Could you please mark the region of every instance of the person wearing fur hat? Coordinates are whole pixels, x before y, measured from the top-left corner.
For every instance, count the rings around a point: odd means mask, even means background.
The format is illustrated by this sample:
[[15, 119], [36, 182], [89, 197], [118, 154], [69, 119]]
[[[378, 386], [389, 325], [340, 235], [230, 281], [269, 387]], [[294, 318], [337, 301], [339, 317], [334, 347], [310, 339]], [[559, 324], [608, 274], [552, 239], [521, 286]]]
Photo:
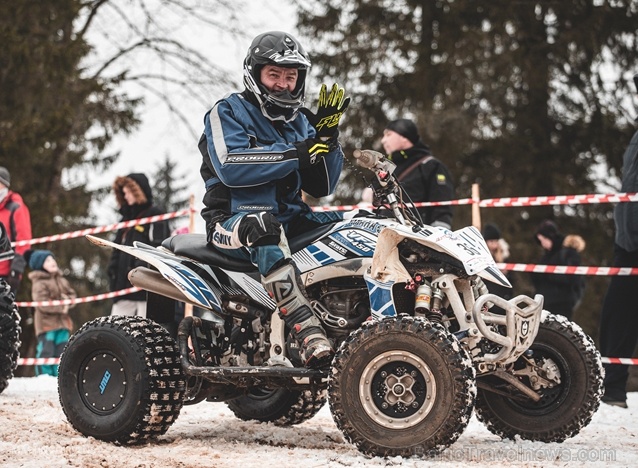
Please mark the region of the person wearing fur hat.
[[[11, 174], [7, 168], [0, 166], [0, 222], [4, 225], [10, 241], [13, 242], [32, 239], [32, 235], [30, 213], [20, 194], [11, 190]], [[0, 279], [7, 281], [13, 292], [17, 297], [18, 290], [26, 264], [23, 254], [30, 247], [27, 245], [16, 247], [13, 259], [0, 261]]]
[[[63, 276], [51, 251], [47, 250], [26, 250], [25, 259], [32, 270], [28, 276], [32, 284], [32, 300], [36, 302], [71, 299], [76, 298], [76, 293], [67, 280]], [[73, 325], [72, 318], [68, 315], [69, 305], [40, 305], [35, 307], [34, 316], [34, 326], [37, 339], [36, 358], [59, 358], [69, 338]], [[35, 368], [36, 375], [45, 374], [58, 376], [58, 365], [42, 365]]]
[[[116, 178], [112, 186], [121, 216], [121, 221], [125, 221], [149, 217], [166, 213], [163, 209], [153, 204], [153, 197], [151, 188], [147, 177], [141, 173], [132, 173], [126, 176]], [[170, 234], [169, 222], [165, 220], [147, 224], [140, 224], [135, 226], [119, 229], [116, 234], [114, 242], [124, 245], [132, 246], [137, 241], [153, 246], [159, 246]], [[114, 249], [108, 267], [108, 274], [110, 282], [110, 290], [114, 292], [133, 287], [128, 279], [128, 273], [133, 269], [139, 266], [146, 266], [143, 262], [119, 250]], [[115, 297], [110, 315], [146, 316], [146, 296], [144, 290], [126, 295]]]
[[[584, 277], [579, 275], [535, 273], [532, 278], [536, 293], [544, 295], [544, 308], [552, 313], [562, 315], [571, 320], [573, 311], [582, 298], [584, 291]], [[538, 263], [544, 265], [556, 265], [577, 266], [581, 264], [580, 252], [585, 249], [585, 242], [580, 235], [562, 235], [556, 223], [550, 220], [544, 220], [537, 228], [534, 237], [543, 249], [544, 253]]]
[[[403, 118], [389, 122], [384, 130], [381, 142], [388, 157], [397, 167], [394, 173], [413, 202], [428, 202], [454, 200], [455, 192], [451, 175], [447, 167], [438, 159], [433, 156], [428, 146], [422, 141], [415, 124], [412, 120]], [[453, 214], [452, 206], [435, 206], [433, 207], [420, 207], [418, 210], [425, 224], [451, 229]]]

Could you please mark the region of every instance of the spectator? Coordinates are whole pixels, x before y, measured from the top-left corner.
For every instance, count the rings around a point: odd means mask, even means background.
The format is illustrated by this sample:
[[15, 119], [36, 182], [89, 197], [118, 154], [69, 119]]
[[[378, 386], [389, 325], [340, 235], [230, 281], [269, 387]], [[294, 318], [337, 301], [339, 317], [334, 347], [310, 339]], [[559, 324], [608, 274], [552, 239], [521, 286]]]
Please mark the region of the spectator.
[[[612, 276], [604, 300], [600, 320], [600, 350], [603, 356], [610, 357], [631, 358], [638, 342], [638, 313], [635, 308], [638, 301], [638, 276]], [[613, 267], [638, 267], [638, 203], [620, 203], [615, 207], [614, 216], [616, 229], [614, 251]], [[604, 394], [602, 401], [608, 404], [626, 408], [627, 393], [628, 369], [626, 365], [605, 365]], [[638, 192], [638, 133], [636, 131], [623, 156], [622, 183], [621, 192]]]
[[[504, 263], [509, 256], [509, 244], [502, 237], [499, 227], [493, 223], [486, 223], [483, 229], [482, 234], [491, 253], [496, 263]], [[513, 298], [513, 288], [509, 288], [492, 282], [487, 281], [486, 284], [489, 292], [507, 300]], [[503, 273], [513, 286], [513, 278], [510, 270], [500, 270]]]
[[341, 213], [314, 213], [302, 198], [302, 190], [314, 197], [326, 196], [333, 192], [340, 176], [344, 156], [338, 140], [338, 123], [349, 102], [344, 96], [344, 90], [335, 84], [329, 91], [324, 84], [321, 88], [317, 115], [302, 107], [305, 96], [305, 80], [311, 63], [302, 45], [291, 35], [281, 31], [272, 31], [257, 35], [249, 48], [243, 64], [245, 91], [233, 93], [216, 103], [204, 118], [205, 128], [199, 146], [203, 159], [200, 171], [206, 187], [202, 214], [206, 222], [208, 242], [227, 255], [251, 261], [259, 270], [263, 287], [272, 295], [279, 308], [279, 312], [299, 346], [301, 360], [307, 367], [320, 367], [330, 362], [333, 354], [332, 346], [306, 295], [302, 281], [291, 257], [288, 238], [342, 218]]
[[[550, 312], [562, 315], [571, 320], [572, 314], [574, 309], [580, 301], [584, 292], [584, 277], [579, 275], [536, 273], [531, 277], [537, 293], [544, 295], [544, 308]], [[538, 263], [545, 265], [556, 265], [577, 266], [581, 264], [580, 252], [585, 249], [585, 241], [578, 235], [566, 235], [561, 234], [557, 225], [552, 220], [545, 220], [538, 227], [535, 234], [536, 241], [542, 246], [544, 253]]]
[[[23, 240], [30, 240], [32, 237], [30, 214], [28, 208], [19, 194], [10, 190], [11, 178], [9, 171], [4, 167], [0, 167], [0, 220], [4, 225], [11, 242], [15, 242]], [[11, 260], [0, 261], [0, 278], [6, 281], [10, 286], [17, 297], [19, 287], [26, 264], [23, 254], [30, 247], [27, 245], [15, 247], [15, 257]]]
[[[133, 173], [123, 177], [116, 177], [112, 188], [122, 216], [121, 221], [134, 220], [166, 213], [159, 207], [154, 205], [151, 187], [146, 176], [141, 173]], [[170, 235], [169, 221], [164, 220], [149, 224], [139, 225], [118, 229], [114, 242], [124, 245], [132, 246], [137, 241], [153, 246], [157, 246]], [[132, 287], [128, 279], [128, 273], [136, 267], [146, 265], [142, 261], [121, 251], [114, 249], [109, 263], [108, 272], [111, 291], [118, 291]], [[146, 316], [146, 296], [144, 291], [140, 291], [114, 298], [114, 303], [110, 315]]]
[[[52, 252], [45, 250], [26, 250], [25, 259], [32, 270], [28, 276], [32, 283], [32, 300], [36, 302], [71, 299], [76, 298], [76, 293], [60, 270]], [[40, 305], [35, 307], [34, 316], [34, 326], [37, 339], [36, 358], [59, 358], [69, 338], [73, 325], [72, 318], [68, 315], [69, 305]], [[36, 366], [35, 375], [45, 374], [58, 376], [58, 364]]]
[[[422, 202], [445, 201], [454, 199], [455, 193], [452, 178], [446, 166], [431, 154], [429, 147], [421, 139], [415, 123], [408, 119], [398, 119], [389, 122], [384, 131], [381, 142], [387, 155], [397, 166], [395, 174], [413, 202]], [[422, 207], [418, 209], [424, 223], [433, 226], [439, 226], [451, 229], [453, 214], [452, 206], [444, 206]]]

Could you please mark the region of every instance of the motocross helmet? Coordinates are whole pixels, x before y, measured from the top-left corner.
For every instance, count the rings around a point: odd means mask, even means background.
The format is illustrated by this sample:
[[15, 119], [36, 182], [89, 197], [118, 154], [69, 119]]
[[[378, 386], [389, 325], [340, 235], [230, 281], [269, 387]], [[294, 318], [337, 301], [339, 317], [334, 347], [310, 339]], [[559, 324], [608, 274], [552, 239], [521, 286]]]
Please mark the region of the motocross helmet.
[[[304, 105], [305, 89], [305, 80], [311, 63], [307, 54], [302, 46], [294, 37], [287, 33], [279, 31], [271, 31], [259, 35], [253, 39], [243, 64], [244, 74], [244, 83], [247, 91], [255, 97], [264, 116], [272, 121], [281, 120], [288, 122], [295, 118], [300, 107]], [[295, 89], [291, 93], [287, 90], [279, 92], [270, 92], [261, 82], [260, 76], [262, 68], [266, 65], [273, 65], [288, 68], [296, 68], [298, 72], [298, 77]]]

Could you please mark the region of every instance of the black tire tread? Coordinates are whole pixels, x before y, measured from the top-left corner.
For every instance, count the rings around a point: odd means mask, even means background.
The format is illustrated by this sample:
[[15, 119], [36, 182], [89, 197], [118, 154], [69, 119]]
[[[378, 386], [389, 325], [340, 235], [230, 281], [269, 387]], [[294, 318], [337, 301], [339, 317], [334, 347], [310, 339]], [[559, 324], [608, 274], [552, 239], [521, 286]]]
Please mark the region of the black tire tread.
[[21, 328], [20, 325], [20, 317], [17, 306], [15, 305], [14, 296], [8, 284], [4, 281], [0, 279], [0, 394], [8, 387], [10, 378], [13, 378], [14, 372], [18, 366]]
[[[405, 316], [398, 318], [385, 319], [379, 322], [368, 322], [352, 333], [339, 349], [333, 361], [329, 382], [329, 401], [334, 421], [349, 442], [353, 444], [364, 454], [370, 456], [393, 457], [432, 456], [437, 454], [454, 443], [461, 435], [469, 423], [473, 408], [476, 394], [475, 373], [470, 357], [456, 338], [439, 328], [433, 326], [426, 320]], [[408, 447], [388, 447], [366, 439], [344, 412], [344, 393], [339, 376], [347, 371], [351, 356], [376, 337], [385, 335], [390, 332], [398, 332], [402, 334], [412, 333], [420, 336], [434, 345], [440, 355], [445, 357], [449, 364], [448, 369], [454, 389], [453, 402], [449, 409], [446, 421], [437, 431], [435, 435], [425, 440], [419, 440], [419, 431], [415, 431], [414, 443]], [[392, 347], [392, 341], [388, 338], [388, 348]]]
[[[60, 380], [73, 373], [76, 362], [69, 362], [64, 358], [68, 356], [78, 338], [86, 334], [98, 333], [102, 330], [109, 329], [118, 333], [128, 340], [138, 359], [144, 360], [145, 370], [142, 377], [148, 383], [144, 387], [143, 396], [138, 406], [135, 425], [132, 430], [123, 431], [111, 437], [100, 439], [119, 444], [135, 445], [144, 443], [164, 434], [176, 420], [183, 406], [186, 382], [183, 371], [181, 367], [177, 345], [165, 328], [148, 319], [138, 317], [118, 316], [107, 316], [86, 323], [70, 338], [61, 357], [60, 370]], [[78, 412], [69, 407], [64, 391], [75, 391], [73, 382], [65, 386], [59, 383], [59, 397], [63, 410], [73, 427], [88, 436], [99, 438], [95, 434], [83, 432], [86, 421], [75, 421]], [[96, 418], [95, 424], [99, 424], [99, 418]]]
[[483, 390], [479, 390], [475, 408], [477, 419], [483, 423], [489, 431], [505, 439], [514, 439], [518, 435], [521, 439], [546, 442], [561, 442], [578, 434], [580, 430], [589, 424], [593, 416], [598, 409], [603, 392], [603, 369], [600, 355], [593, 341], [578, 325], [562, 316], [549, 314], [542, 323], [541, 327], [558, 333], [576, 347], [585, 368], [586, 378], [588, 385], [581, 402], [570, 400], [570, 406], [574, 409], [565, 422], [558, 427], [550, 427], [546, 422], [538, 421], [537, 427], [522, 431], [514, 427], [502, 418], [499, 412], [486, 399], [490, 398], [494, 401], [505, 401], [508, 397], [491, 395]]

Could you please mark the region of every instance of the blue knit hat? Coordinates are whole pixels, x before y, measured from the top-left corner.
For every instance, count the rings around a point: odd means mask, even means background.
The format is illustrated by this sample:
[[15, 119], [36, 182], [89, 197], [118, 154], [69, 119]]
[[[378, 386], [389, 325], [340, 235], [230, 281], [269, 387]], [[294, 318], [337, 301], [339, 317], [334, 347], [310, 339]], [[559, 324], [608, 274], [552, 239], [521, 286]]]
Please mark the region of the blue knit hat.
[[[42, 270], [44, 263], [48, 256], [53, 256], [52, 252], [48, 250], [33, 250], [30, 255], [28, 259], [29, 267], [33, 270]], [[25, 255], [26, 258], [26, 252]]]

